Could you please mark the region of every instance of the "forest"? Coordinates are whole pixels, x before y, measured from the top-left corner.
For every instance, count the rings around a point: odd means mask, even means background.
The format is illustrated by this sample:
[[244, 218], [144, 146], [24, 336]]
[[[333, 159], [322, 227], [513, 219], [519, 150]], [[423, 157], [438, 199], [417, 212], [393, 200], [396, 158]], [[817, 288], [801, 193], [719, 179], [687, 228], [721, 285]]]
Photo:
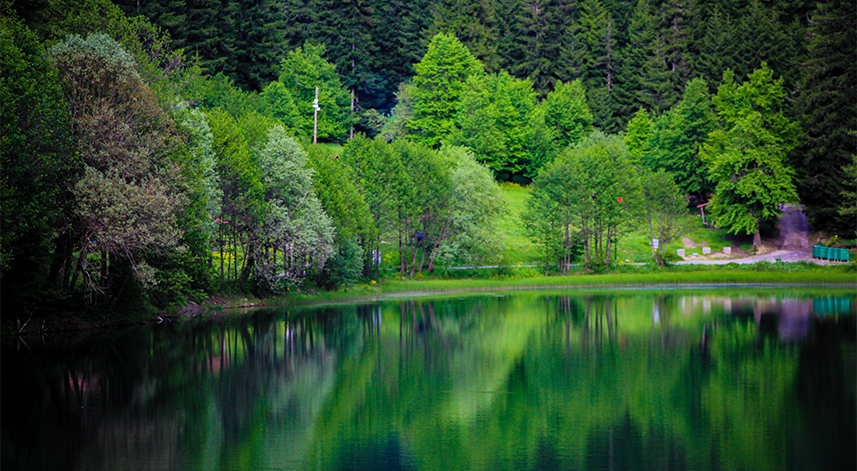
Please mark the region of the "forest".
[[39, 308], [118, 310], [142, 304], [166, 309], [227, 291], [273, 294], [298, 289], [334, 289], [386, 276], [388, 270], [408, 276], [433, 272], [437, 266], [491, 263], [504, 248], [498, 221], [505, 210], [498, 181], [532, 187], [522, 224], [543, 250], [545, 266], [563, 271], [576, 260], [592, 273], [609, 268], [619, 240], [633, 227], [645, 227], [662, 242], [659, 264], [688, 207], [705, 202], [715, 224], [737, 234], [752, 234], [758, 246], [761, 228], [778, 216], [782, 204], [801, 204], [815, 230], [852, 238], [857, 228], [857, 14], [854, 2], [639, 0], [635, 1], [399, 0], [167, 0], [144, 2], [96, 0], [0, 0], [0, 146], [1, 150], [0, 271], [4, 315], [21, 318]]

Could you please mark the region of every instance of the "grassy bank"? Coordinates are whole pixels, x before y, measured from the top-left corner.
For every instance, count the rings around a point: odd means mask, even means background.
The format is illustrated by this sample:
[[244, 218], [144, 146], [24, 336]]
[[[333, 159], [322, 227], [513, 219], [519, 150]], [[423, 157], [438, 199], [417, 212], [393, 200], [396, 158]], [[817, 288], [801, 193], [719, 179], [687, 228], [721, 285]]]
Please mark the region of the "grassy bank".
[[623, 272], [591, 275], [575, 274], [564, 276], [549, 276], [533, 275], [530, 270], [506, 270], [506, 274], [476, 278], [423, 278], [419, 279], [391, 278], [379, 283], [359, 284], [348, 289], [333, 292], [293, 294], [287, 297], [264, 300], [264, 305], [289, 305], [316, 304], [377, 299], [389, 296], [401, 296], [452, 293], [532, 289], [602, 289], [636, 287], [656, 290], [722, 284], [753, 285], [812, 286], [827, 286], [837, 291], [852, 292], [857, 288], [857, 272], [852, 271], [846, 266], [818, 266], [806, 263], [761, 263], [756, 265], [736, 266], [675, 266], [661, 270], [653, 270], [648, 267], [626, 267]]
[[472, 292], [541, 289], [554, 291], [566, 289], [582, 290], [637, 289], [653, 290], [676, 289], [704, 289], [708, 285], [741, 285], [749, 289], [758, 285], [801, 286], [823, 286], [840, 295], [854, 293], [857, 288], [857, 265], [821, 266], [806, 262], [786, 263], [759, 262], [751, 265], [675, 265], [662, 269], [652, 266], [621, 265], [604, 274], [584, 274], [580, 272], [563, 276], [543, 276], [539, 268], [503, 268], [492, 270], [456, 271], [454, 279], [448, 276], [405, 278], [393, 274], [380, 282], [362, 283], [343, 290], [328, 292], [307, 291], [266, 298], [238, 294], [213, 296], [201, 305], [194, 304], [176, 310], [156, 312], [151, 308], [116, 312], [58, 313], [43, 313], [31, 317], [5, 318], [1, 328], [3, 336], [17, 335], [20, 329], [16, 322], [29, 322], [22, 332], [27, 335], [64, 331], [76, 331], [96, 328], [161, 322], [166, 317], [190, 318], [239, 313], [247, 309], [263, 307], [313, 305], [332, 303], [367, 301], [386, 297], [438, 295]]

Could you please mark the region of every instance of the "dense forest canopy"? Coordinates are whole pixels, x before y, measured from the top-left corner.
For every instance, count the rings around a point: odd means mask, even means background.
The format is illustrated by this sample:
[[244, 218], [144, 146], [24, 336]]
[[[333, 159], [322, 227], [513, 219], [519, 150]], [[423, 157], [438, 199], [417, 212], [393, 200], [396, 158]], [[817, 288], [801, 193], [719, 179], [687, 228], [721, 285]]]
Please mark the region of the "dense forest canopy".
[[[716, 223], [736, 233], [756, 234], [787, 203], [802, 203], [815, 229], [846, 236], [855, 234], [855, 156], [857, 152], [857, 15], [854, 2], [693, 1], [337, 0], [194, 1], [2, 0], [0, 75], [2, 118], [2, 224], [0, 258], [4, 304], [17, 313], [43, 302], [113, 308], [139, 298], [158, 306], [179, 304], [223, 288], [275, 293], [302, 284], [329, 289], [378, 275], [382, 264], [412, 275], [441, 266], [489, 261], [503, 250], [496, 221], [505, 209], [495, 180], [534, 184], [524, 223], [544, 251], [545, 263], [562, 266], [579, 257], [589, 269], [606, 268], [630, 222], [642, 224], [666, 241], [675, 236], [682, 201], [710, 199]], [[344, 146], [335, 156], [313, 141]]]

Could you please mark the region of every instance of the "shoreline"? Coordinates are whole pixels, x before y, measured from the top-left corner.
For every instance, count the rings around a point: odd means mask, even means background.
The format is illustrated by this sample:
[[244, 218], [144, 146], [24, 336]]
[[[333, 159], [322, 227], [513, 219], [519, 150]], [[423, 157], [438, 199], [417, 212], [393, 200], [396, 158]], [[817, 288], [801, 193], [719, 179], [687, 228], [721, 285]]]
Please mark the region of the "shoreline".
[[184, 321], [244, 314], [253, 309], [322, 306], [328, 304], [349, 304], [399, 298], [476, 294], [494, 291], [525, 291], [572, 290], [576, 291], [635, 290], [641, 291], [715, 289], [734, 287], [741, 289], [802, 288], [830, 288], [835, 290], [850, 289], [857, 293], [857, 273], [825, 268], [806, 271], [766, 271], [732, 270], [719, 268], [701, 271], [676, 271], [641, 273], [624, 273], [500, 278], [432, 279], [391, 279], [378, 283], [359, 284], [344, 290], [329, 292], [295, 293], [285, 297], [275, 296], [260, 298], [250, 296], [214, 294], [200, 304], [193, 302], [181, 307], [167, 310], [120, 314], [70, 313], [57, 313], [33, 319], [21, 333], [7, 318], [2, 327], [2, 337], [24, 337], [159, 323], [169, 320], [179, 319]]

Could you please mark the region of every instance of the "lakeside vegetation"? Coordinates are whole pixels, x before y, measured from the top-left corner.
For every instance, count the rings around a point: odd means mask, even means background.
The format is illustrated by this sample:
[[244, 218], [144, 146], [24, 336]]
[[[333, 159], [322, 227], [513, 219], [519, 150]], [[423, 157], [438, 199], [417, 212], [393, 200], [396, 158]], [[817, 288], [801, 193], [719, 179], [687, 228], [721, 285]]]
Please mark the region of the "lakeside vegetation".
[[[652, 261], [651, 239], [661, 241], [653, 259], [664, 274], [650, 275], [656, 284], [717, 270], [730, 283], [733, 267], [684, 270], [667, 266], [683, 236], [722, 249], [726, 232], [750, 238], [755, 248], [784, 203], [803, 204], [812, 222], [839, 243], [854, 236], [855, 127], [854, 64], [847, 55], [854, 43], [854, 25], [842, 23], [854, 5], [832, 2], [781, 9], [748, 2], [726, 12], [728, 18], [775, 18], [754, 56], [708, 48], [719, 10], [711, 6], [677, 14], [671, 2], [638, 3], [633, 9], [594, 0], [568, 12], [552, 46], [577, 41], [566, 53], [570, 69], [513, 68], [515, 53], [484, 50], [473, 36], [458, 34], [455, 9], [441, 7], [411, 43], [405, 64], [386, 67], [371, 53], [344, 63], [340, 43], [319, 28], [263, 54], [248, 53], [226, 68], [231, 51], [256, 47], [236, 42], [225, 48], [204, 46], [194, 28], [211, 20], [186, 17], [190, 31], [163, 24], [166, 16], [98, 0], [73, 3], [47, 0], [31, 10], [12, 0], [1, 2], [2, 206], [0, 261], [4, 329], [30, 318], [121, 316], [173, 310], [217, 296], [268, 298], [378, 284], [395, 290], [400, 278], [515, 277], [519, 283], [540, 283], [539, 274], [568, 274], [578, 262], [593, 280], [638, 276], [623, 263]], [[687, 42], [666, 58], [656, 46], [684, 20], [695, 24]], [[489, 276], [450, 268], [479, 265], [538, 265], [534, 268], [503, 268]], [[688, 209], [701, 202], [720, 229], [702, 229]], [[384, 71], [402, 79], [367, 90], [370, 74]], [[814, 272], [801, 264], [755, 267], [785, 277], [780, 271]], [[511, 19], [528, 8], [520, 1], [495, 17]], [[787, 57], [775, 47], [788, 38], [795, 51]], [[245, 39], [251, 25], [227, 22]], [[451, 285], [468, 282], [429, 280], [420, 286]], [[519, 24], [508, 31], [529, 39], [528, 29]], [[660, 24], [655, 17], [669, 11], [674, 23]], [[226, 27], [217, 42], [237, 32]], [[273, 21], [267, 35], [285, 25]], [[284, 1], [281, 12], [298, 7]]]

